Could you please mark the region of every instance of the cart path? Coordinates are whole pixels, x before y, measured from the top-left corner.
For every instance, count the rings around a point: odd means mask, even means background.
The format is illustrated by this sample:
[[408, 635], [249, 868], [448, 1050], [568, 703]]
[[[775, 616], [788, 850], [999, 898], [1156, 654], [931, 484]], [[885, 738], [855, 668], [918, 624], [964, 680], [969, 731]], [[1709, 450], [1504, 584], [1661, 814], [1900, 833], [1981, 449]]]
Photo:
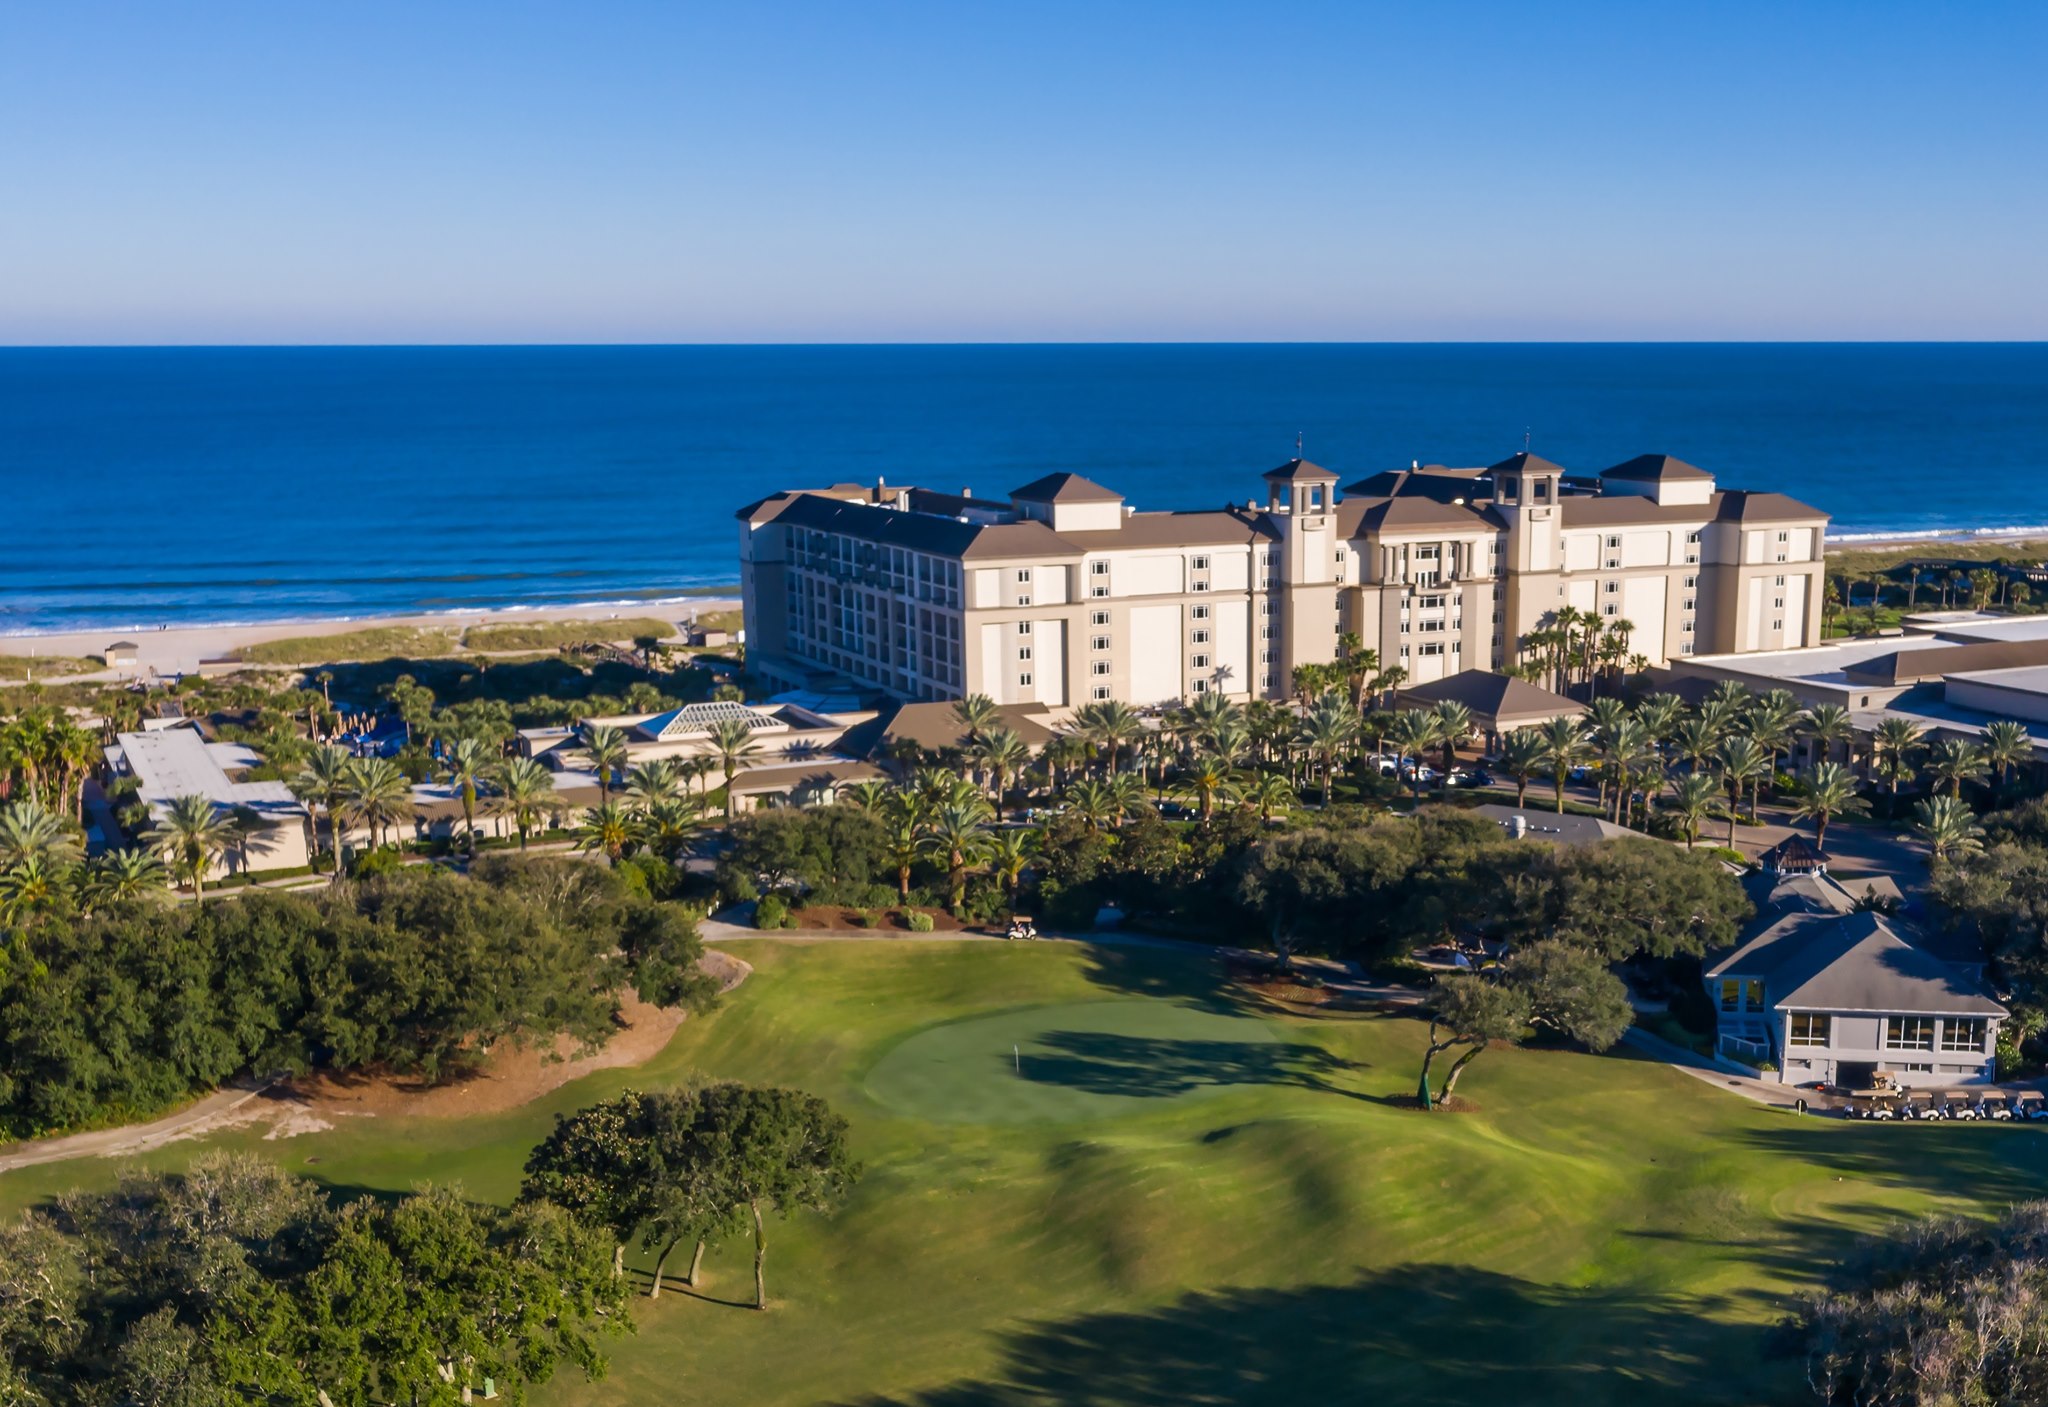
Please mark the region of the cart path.
[[0, 1173], [77, 1158], [122, 1156], [147, 1151], [174, 1141], [187, 1132], [221, 1118], [262, 1095], [271, 1085], [266, 1081], [221, 1089], [174, 1113], [150, 1122], [72, 1134], [26, 1144], [0, 1145]]

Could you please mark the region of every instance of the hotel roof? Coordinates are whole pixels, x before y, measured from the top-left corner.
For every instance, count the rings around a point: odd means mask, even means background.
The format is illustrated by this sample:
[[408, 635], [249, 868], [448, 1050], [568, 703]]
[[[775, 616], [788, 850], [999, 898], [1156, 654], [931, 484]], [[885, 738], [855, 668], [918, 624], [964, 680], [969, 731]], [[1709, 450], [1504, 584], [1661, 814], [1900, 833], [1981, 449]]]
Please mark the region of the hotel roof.
[[1122, 502], [1124, 496], [1078, 474], [1063, 471], [1044, 476], [1012, 491], [1010, 496], [1013, 500], [1037, 503], [1083, 503]]
[[1339, 476], [1327, 469], [1303, 458], [1294, 458], [1266, 472], [1262, 477], [1269, 482], [1326, 481], [1335, 481]]
[[1795, 910], [1778, 916], [1740, 945], [1706, 966], [1706, 976], [1756, 977], [1766, 981], [1773, 1006], [1803, 1010], [1984, 1015], [2003, 1015], [2005, 1010], [1967, 972], [1906, 941], [1882, 916], [1867, 911], [1843, 915]]
[[1668, 455], [1658, 454], [1646, 454], [1635, 457], [1600, 472], [1600, 478], [1640, 482], [1710, 481], [1713, 476], [1685, 462]]
[[137, 796], [148, 805], [163, 805], [182, 796], [199, 795], [222, 807], [245, 807], [268, 814], [304, 815], [304, 807], [283, 781], [238, 782], [231, 779], [225, 768], [254, 766], [260, 759], [247, 749], [231, 744], [208, 744], [194, 726], [180, 726], [118, 735], [117, 745], [122, 763], [137, 780]]

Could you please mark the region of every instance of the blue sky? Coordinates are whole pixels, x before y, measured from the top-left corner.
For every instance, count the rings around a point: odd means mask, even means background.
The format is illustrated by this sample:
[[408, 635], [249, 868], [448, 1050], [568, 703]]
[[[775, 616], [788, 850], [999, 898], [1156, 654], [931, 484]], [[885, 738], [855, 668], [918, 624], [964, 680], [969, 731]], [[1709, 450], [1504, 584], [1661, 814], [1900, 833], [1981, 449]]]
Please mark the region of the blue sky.
[[103, 3], [0, 1], [0, 343], [1139, 340], [2038, 339], [2048, 335], [2048, 6], [2037, 4], [1208, 4], [606, 3]]

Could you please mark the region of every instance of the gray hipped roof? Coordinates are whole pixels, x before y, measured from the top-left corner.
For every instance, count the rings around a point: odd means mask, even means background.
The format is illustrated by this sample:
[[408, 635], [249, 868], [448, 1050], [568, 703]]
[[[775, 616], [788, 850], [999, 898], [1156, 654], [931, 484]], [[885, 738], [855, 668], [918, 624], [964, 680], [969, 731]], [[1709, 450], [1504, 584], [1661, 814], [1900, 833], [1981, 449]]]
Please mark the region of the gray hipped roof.
[[1706, 481], [1712, 478], [1710, 474], [1672, 456], [1660, 454], [1646, 454], [1635, 457], [1602, 471], [1600, 478], [1641, 482]]
[[1964, 969], [1951, 965], [1909, 943], [1880, 915], [1868, 912], [1834, 915], [1807, 911], [1784, 914], [1706, 968], [1707, 976], [1763, 979], [1772, 1007], [1801, 1010], [1913, 1014], [2002, 1015], [2006, 1013]]
[[1586, 706], [1567, 697], [1514, 678], [1487, 670], [1469, 669], [1434, 682], [1400, 688], [1396, 700], [1403, 705], [1432, 705], [1445, 702], [1458, 702], [1483, 719], [1496, 721], [1584, 714]]
[[1295, 458], [1266, 472], [1262, 477], [1269, 482], [1323, 481], [1334, 482], [1339, 476], [1323, 467], [1301, 458]]

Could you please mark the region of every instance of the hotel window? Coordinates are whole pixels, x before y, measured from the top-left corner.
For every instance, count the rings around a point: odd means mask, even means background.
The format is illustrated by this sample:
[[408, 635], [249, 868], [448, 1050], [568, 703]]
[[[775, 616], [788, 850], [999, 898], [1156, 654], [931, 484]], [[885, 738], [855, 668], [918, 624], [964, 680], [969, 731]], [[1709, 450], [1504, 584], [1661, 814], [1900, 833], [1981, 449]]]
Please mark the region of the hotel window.
[[1032, 657], [1032, 651], [1030, 646], [1023, 646], [1018, 649], [1017, 656], [1020, 661], [1029, 661]]
[[1695, 629], [1695, 623], [1691, 620], [1686, 620], [1682, 622], [1681, 629], [1683, 633], [1692, 633]]
[[1783, 587], [1786, 583], [1786, 576], [1779, 575], [1774, 578], [1774, 586], [1779, 587]]
[[1109, 572], [1109, 563], [1104, 560], [1097, 560], [1090, 564], [1091, 575], [1098, 576], [1107, 576]]
[[1091, 597], [1099, 599], [1108, 597], [1110, 593], [1109, 588], [1105, 585], [1096, 585], [1091, 588]]
[[1206, 556], [1197, 556], [1192, 559], [1191, 565], [1193, 570], [1200, 571], [1206, 571], [1209, 567], [1209, 558]]
[[1195, 620], [1208, 620], [1210, 615], [1210, 608], [1205, 605], [1196, 605], [1191, 608], [1191, 617]]
[[1942, 1024], [1940, 1050], [1952, 1052], [1980, 1052], [1984, 1049], [1985, 1021], [1978, 1019], [1947, 1019]]
[[1199, 694], [1208, 692], [1208, 685], [1205, 680], [1198, 678], [1192, 681], [1192, 692]]
[[1192, 643], [1199, 644], [1204, 644], [1208, 642], [1209, 638], [1209, 632], [1205, 629], [1197, 629], [1192, 632]]
[[1105, 635], [1091, 636], [1091, 650], [1109, 650], [1111, 643], [1110, 637]]
[[1028, 606], [1033, 604], [1032, 599], [1029, 593], [1020, 593], [1015, 596], [1014, 605], [1021, 607]]
[[1774, 619], [1771, 624], [1771, 629], [1775, 631], [1780, 631], [1784, 628], [1784, 623], [1782, 619]]
[[1444, 607], [1446, 599], [1443, 595], [1425, 595], [1417, 598], [1415, 602], [1416, 607], [1422, 609], [1435, 609]]
[[1701, 540], [1701, 532], [1696, 530], [1689, 533], [1687, 539], [1687, 544], [1698, 544]]
[[1613, 604], [1609, 604], [1603, 607], [1603, 615], [1610, 617], [1618, 617], [1618, 605]]
[[1779, 531], [1777, 534], [1777, 541], [1780, 543], [1789, 543], [1789, 531]]
[[1096, 661], [1091, 666], [1091, 673], [1096, 676], [1108, 676], [1111, 672], [1111, 663], [1107, 661]]
[[1935, 1020], [1927, 1017], [1907, 1017], [1893, 1016], [1886, 1019], [1884, 1048], [1888, 1050], [1933, 1050]]
[[1831, 1017], [1825, 1014], [1801, 1012], [1791, 1013], [1788, 1044], [1792, 1046], [1828, 1046], [1831, 1038]]
[[1618, 550], [1621, 546], [1621, 538], [1616, 535], [1611, 535], [1606, 538], [1605, 543], [1606, 547], [1611, 550]]
[[1696, 589], [1697, 585], [1697, 576], [1689, 575], [1683, 578], [1683, 585], [1685, 589], [1690, 590]]
[[1420, 650], [1421, 655], [1426, 657], [1435, 656], [1442, 656], [1444, 652], [1444, 646], [1442, 642], [1429, 642], [1421, 645]]
[[1196, 669], [1207, 669], [1209, 662], [1209, 656], [1205, 654], [1197, 654], [1192, 657], [1192, 667]]
[[1018, 674], [1018, 682], [1020, 686], [1030, 686], [1033, 681], [1031, 673], [1027, 671]]
[[1604, 584], [1604, 590], [1606, 594], [1618, 594], [1620, 590], [1620, 584], [1614, 581], [1610, 581]]
[[1196, 581], [1192, 583], [1192, 591], [1199, 593], [1204, 593], [1208, 591], [1210, 584], [1206, 581]]
[[1682, 610], [1691, 611], [1695, 609], [1695, 598], [1687, 597], [1682, 600], [1681, 606]]
[[1092, 626], [1101, 627], [1109, 625], [1109, 613], [1104, 611], [1091, 612], [1090, 622]]
[[1781, 611], [1784, 607], [1784, 598], [1781, 596], [1773, 599], [1773, 609]]
[[1399, 645], [1399, 657], [1404, 659], [1410, 657], [1410, 647], [1406, 644]]
[[1109, 699], [1111, 694], [1111, 689], [1107, 686], [1096, 686], [1092, 691], [1092, 697], [1097, 701], [1105, 701]]
[[1695, 649], [1694, 645], [1691, 641], [1687, 641], [1682, 644], [1681, 653], [1687, 655], [1695, 654]]
[[1021, 621], [1017, 623], [1017, 633], [1020, 635], [1031, 635], [1032, 627], [1031, 622]]
[[1018, 569], [1015, 574], [1015, 579], [1017, 583], [1027, 585], [1031, 583], [1032, 575], [1030, 569]]

